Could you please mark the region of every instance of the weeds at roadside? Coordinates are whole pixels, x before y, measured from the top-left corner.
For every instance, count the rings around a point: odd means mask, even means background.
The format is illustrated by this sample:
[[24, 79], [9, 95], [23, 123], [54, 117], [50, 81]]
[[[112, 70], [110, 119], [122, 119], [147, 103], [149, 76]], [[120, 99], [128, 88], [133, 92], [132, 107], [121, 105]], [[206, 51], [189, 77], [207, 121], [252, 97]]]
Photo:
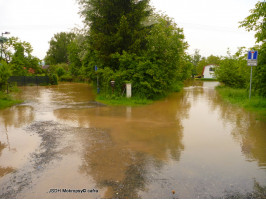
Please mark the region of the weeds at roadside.
[[249, 99], [249, 91], [248, 91], [245, 89], [238, 89], [222, 86], [217, 86], [216, 89], [222, 98], [226, 101], [233, 104], [240, 106], [249, 111], [251, 111], [257, 114], [258, 114], [259, 118], [257, 119], [266, 120], [266, 98], [264, 98], [255, 94], [254, 93], [251, 97], [251, 99]]

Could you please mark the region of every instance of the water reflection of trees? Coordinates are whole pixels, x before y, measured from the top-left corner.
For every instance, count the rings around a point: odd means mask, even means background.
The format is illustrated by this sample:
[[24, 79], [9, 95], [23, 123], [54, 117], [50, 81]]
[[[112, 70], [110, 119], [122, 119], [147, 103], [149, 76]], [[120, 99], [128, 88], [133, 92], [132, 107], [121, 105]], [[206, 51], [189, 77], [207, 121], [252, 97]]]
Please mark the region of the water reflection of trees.
[[8, 127], [14, 127], [18, 128], [24, 125], [29, 123], [34, 120], [34, 109], [30, 106], [15, 106], [7, 109], [1, 110], [0, 111], [0, 122], [1, 126]]
[[51, 93], [51, 101], [65, 103], [76, 102], [91, 101], [95, 99], [95, 95], [92, 88], [87, 84], [81, 83], [63, 83], [56, 86], [50, 86], [49, 88], [53, 90], [51, 91], [56, 91]]
[[265, 168], [266, 166], [266, 153], [265, 155], [266, 137], [265, 133], [266, 127], [266, 123], [262, 121], [256, 120], [256, 116], [252, 113], [248, 112], [241, 108], [230, 104], [223, 101], [215, 91], [214, 92], [207, 94], [211, 96], [212, 101], [210, 101], [211, 105], [213, 111], [217, 111], [220, 117], [223, 121], [225, 125], [228, 124], [232, 127], [231, 133], [234, 139], [239, 143], [241, 147], [242, 153], [246, 156], [247, 160], [256, 160], [259, 166]]
[[93, 177], [93, 178], [97, 183], [97, 187], [103, 188], [107, 188], [104, 198], [139, 198], [138, 193], [139, 190], [143, 190], [147, 181], [146, 180], [147, 176], [146, 171], [146, 164], [147, 160], [146, 156], [142, 153], [133, 152], [114, 143], [111, 138], [106, 132], [94, 130], [93, 137], [89, 143], [84, 144], [84, 153], [82, 166], [80, 168], [81, 172]]
[[[0, 165], [0, 177], [4, 177], [3, 176], [14, 171], [14, 169], [10, 167], [1, 167]], [[0, 156], [1, 156], [3, 149], [7, 148], [6, 147], [6, 145], [0, 142]]]
[[144, 189], [149, 179], [149, 168], [161, 166], [170, 158], [179, 161], [181, 154], [185, 147], [182, 142], [183, 134], [182, 119], [187, 116], [190, 106], [189, 102], [183, 94], [174, 94], [164, 100], [160, 101], [148, 106], [140, 107], [99, 107], [87, 109], [59, 109], [53, 112], [58, 119], [71, 123], [74, 119], [81, 125], [89, 125], [92, 129], [97, 128], [89, 133], [81, 134], [84, 151], [83, 162], [80, 169], [84, 173], [92, 176], [100, 187], [106, 187], [105, 198], [139, 198], [138, 192]]

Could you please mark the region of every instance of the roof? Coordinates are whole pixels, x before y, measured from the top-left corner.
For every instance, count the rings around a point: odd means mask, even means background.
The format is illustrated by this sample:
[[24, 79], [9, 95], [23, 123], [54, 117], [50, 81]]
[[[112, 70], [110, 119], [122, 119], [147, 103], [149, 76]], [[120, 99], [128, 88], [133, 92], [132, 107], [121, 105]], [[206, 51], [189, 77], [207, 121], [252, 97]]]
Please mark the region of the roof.
[[217, 67], [219, 65], [215, 64], [210, 64], [203, 67], [202, 76], [204, 74], [205, 68], [205, 67], [212, 66]]
[[43, 68], [41, 69], [47, 69], [51, 66], [47, 65], [45, 65], [41, 67]]

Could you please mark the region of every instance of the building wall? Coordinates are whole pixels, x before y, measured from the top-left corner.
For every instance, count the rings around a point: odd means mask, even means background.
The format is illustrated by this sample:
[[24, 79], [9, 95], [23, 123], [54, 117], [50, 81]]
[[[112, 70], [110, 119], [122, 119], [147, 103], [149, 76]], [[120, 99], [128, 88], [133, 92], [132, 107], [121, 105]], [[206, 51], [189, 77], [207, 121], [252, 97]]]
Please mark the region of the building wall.
[[204, 78], [216, 78], [214, 73], [213, 68], [214, 70], [216, 66], [214, 65], [207, 65], [209, 66], [205, 66], [204, 69], [203, 74]]

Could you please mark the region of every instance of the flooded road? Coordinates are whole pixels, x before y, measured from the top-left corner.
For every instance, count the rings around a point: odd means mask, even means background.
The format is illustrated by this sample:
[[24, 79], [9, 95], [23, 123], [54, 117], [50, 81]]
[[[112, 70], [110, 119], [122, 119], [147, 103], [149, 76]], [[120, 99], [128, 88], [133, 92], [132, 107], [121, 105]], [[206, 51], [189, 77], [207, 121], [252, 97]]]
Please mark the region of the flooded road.
[[87, 84], [67, 83], [56, 86], [38, 87], [21, 87], [22, 91], [18, 96], [26, 101], [22, 104], [0, 111], [0, 198], [7, 198], [216, 198], [253, 197], [265, 195], [266, 177], [266, 122], [258, 121], [254, 115], [239, 108], [226, 103], [221, 100], [214, 89], [218, 82], [194, 82], [188, 83], [182, 92], [173, 94], [165, 99], [146, 106], [134, 107], [119, 107], [105, 106], [94, 101], [94, 96], [91, 88]]

